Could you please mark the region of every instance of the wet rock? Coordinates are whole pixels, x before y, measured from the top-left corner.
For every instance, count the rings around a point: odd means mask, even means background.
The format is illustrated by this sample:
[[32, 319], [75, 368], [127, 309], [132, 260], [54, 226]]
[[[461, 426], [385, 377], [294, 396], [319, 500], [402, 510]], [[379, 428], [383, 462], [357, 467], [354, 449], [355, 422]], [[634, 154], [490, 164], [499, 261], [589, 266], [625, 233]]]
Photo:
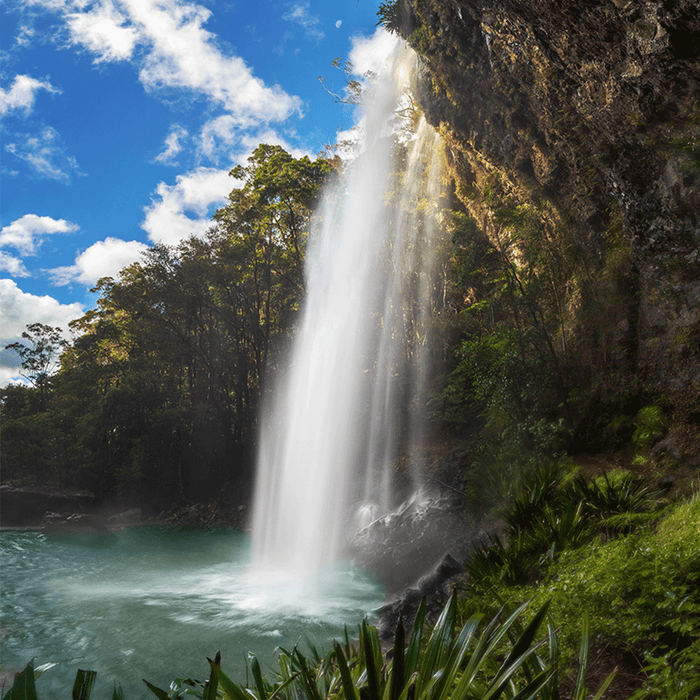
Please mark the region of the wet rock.
[[448, 582], [456, 576], [464, 571], [464, 567], [448, 553], [432, 571], [421, 578], [415, 586], [406, 590], [403, 595], [384, 606], [378, 612], [379, 619], [377, 625], [381, 640], [389, 641], [395, 631], [399, 618], [410, 629], [422, 599], [426, 598], [426, 614], [429, 620], [441, 610], [449, 593], [447, 586]]
[[[512, 0], [472, 2], [457, 0], [402, 0], [399, 4], [408, 21], [401, 26], [405, 38], [421, 55], [421, 80], [416, 97], [431, 124], [441, 127], [458, 198], [489, 241], [499, 247], [499, 213], [521, 207], [532, 213], [528, 231], [539, 229], [560, 266], [559, 301], [569, 312], [567, 341], [578, 357], [575, 372], [596, 387], [619, 381], [641, 381], [645, 387], [668, 394], [674, 403], [698, 399], [700, 383], [700, 261], [700, 163], [698, 106], [700, 97], [700, 6], [696, 0], [587, 2], [576, 0]], [[524, 246], [516, 251], [519, 266], [537, 265]], [[585, 270], [585, 283], [574, 283], [576, 265]]]
[[50, 512], [77, 513], [87, 513], [95, 508], [95, 498], [90, 494], [80, 490], [46, 487], [34, 487], [3, 485], [0, 489], [0, 526], [5, 527], [34, 527], [39, 526], [45, 513]]
[[[349, 543], [349, 551], [355, 563], [374, 574], [385, 588], [388, 597], [399, 595], [408, 588], [429, 588], [432, 576], [445, 576], [447, 561], [459, 562], [464, 560], [471, 549], [471, 542], [482, 529], [483, 525], [467, 517], [461, 499], [447, 496], [424, 498], [417, 496], [405, 502], [395, 511], [378, 518], [357, 533]], [[444, 559], [450, 553], [450, 560]]]
[[108, 517], [107, 522], [110, 527], [119, 527], [139, 524], [142, 520], [142, 510], [139, 508], [134, 508]]
[[46, 513], [42, 521], [41, 530], [48, 538], [71, 542], [71, 544], [88, 547], [109, 547], [117, 541], [117, 536], [106, 527], [106, 518], [96, 515], [75, 513], [71, 514], [59, 513]]
[[72, 513], [68, 514], [64, 513], [47, 512], [43, 517], [41, 523], [41, 528], [42, 532], [52, 534], [61, 533], [59, 534], [94, 532], [108, 532], [106, 525], [106, 519], [100, 516], [90, 514]]

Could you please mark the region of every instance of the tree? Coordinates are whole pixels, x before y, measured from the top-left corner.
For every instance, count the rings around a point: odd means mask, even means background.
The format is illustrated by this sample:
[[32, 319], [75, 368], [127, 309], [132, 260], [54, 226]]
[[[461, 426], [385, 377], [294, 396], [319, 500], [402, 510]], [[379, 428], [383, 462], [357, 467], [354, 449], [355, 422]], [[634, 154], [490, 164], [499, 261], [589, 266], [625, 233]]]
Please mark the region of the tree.
[[[259, 145], [246, 164], [231, 170], [240, 185], [230, 193], [228, 205], [216, 212], [212, 228], [205, 235], [186, 239], [174, 248], [160, 245], [149, 248], [142, 259], [121, 271], [118, 278], [99, 280], [97, 307], [70, 326], [79, 335], [63, 355], [59, 386], [63, 400], [55, 408], [80, 417], [79, 447], [70, 440], [64, 452], [70, 473], [91, 474], [91, 481], [108, 490], [129, 489], [159, 496], [163, 505], [185, 496], [195, 499], [212, 496], [226, 480], [244, 487], [250, 474], [261, 379], [275, 354], [271, 349], [285, 345], [292, 333], [304, 286], [304, 250], [315, 201], [331, 167], [325, 160], [295, 159], [278, 146]], [[85, 455], [91, 455], [92, 469], [86, 467]], [[76, 421], [63, 420], [67, 431]]]
[[60, 353], [69, 344], [62, 337], [62, 330], [58, 327], [54, 327], [39, 323], [33, 323], [28, 325], [22, 336], [28, 343], [15, 342], [5, 345], [6, 349], [14, 350], [20, 357], [23, 370], [21, 374], [39, 391], [41, 411], [45, 410], [46, 393], [49, 377], [58, 366], [58, 360]]

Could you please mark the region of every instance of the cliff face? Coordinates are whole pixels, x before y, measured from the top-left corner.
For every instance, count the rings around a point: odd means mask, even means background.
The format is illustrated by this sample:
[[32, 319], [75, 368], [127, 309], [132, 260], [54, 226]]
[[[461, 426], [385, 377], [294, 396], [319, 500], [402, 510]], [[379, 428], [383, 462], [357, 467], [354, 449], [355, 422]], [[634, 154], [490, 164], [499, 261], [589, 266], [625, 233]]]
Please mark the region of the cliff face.
[[[460, 202], [495, 245], [507, 227], [518, 228], [514, 213], [527, 213], [557, 261], [554, 274], [563, 313], [558, 338], [588, 382], [612, 393], [620, 377], [663, 395], [673, 407], [677, 421], [691, 427], [700, 420], [700, 220], [700, 6], [696, 0], [400, 0], [385, 7], [385, 24], [399, 31], [422, 56], [424, 68], [418, 98], [430, 122], [443, 132]], [[527, 264], [527, 245], [523, 243], [518, 264]]]

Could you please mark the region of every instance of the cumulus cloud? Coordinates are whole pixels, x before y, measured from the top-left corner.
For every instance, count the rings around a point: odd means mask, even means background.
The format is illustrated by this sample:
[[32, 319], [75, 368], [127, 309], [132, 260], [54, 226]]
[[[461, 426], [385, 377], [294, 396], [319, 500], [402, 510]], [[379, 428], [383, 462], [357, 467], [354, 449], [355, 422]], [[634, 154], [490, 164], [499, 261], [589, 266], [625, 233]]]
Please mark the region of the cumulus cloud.
[[130, 59], [139, 38], [139, 32], [132, 26], [126, 26], [127, 17], [116, 9], [110, 0], [103, 0], [102, 4], [97, 2], [90, 10], [69, 12], [66, 17], [72, 41], [77, 44], [81, 44], [96, 55], [95, 62], [108, 62], [121, 61]]
[[145, 218], [141, 226], [147, 233], [151, 241], [168, 245], [175, 245], [191, 235], [202, 236], [211, 226], [210, 213], [215, 207], [220, 206], [225, 202], [229, 193], [236, 185], [236, 181], [229, 177], [229, 170], [200, 167], [191, 172], [177, 177], [175, 186], [162, 182], [158, 185], [151, 205], [145, 208]]
[[[12, 279], [0, 279], [0, 347], [4, 347], [6, 344], [21, 340], [21, 334], [28, 324], [36, 322], [61, 327], [67, 335], [69, 321], [79, 318], [84, 312], [83, 304], [75, 303], [66, 305], [49, 296], [39, 296], [23, 292]], [[0, 354], [0, 387], [19, 379], [19, 360], [15, 353], [7, 351]]]
[[21, 259], [6, 252], [0, 250], [0, 271], [4, 271], [8, 272], [15, 277], [25, 277], [29, 276], [29, 272], [24, 265]]
[[307, 0], [301, 2], [297, 2], [291, 5], [288, 12], [284, 14], [282, 18], [287, 21], [295, 23], [304, 28], [307, 37], [318, 42], [323, 39], [325, 35], [322, 29], [322, 23], [319, 17], [312, 15], [310, 11], [310, 4]]
[[199, 152], [215, 162], [221, 154], [222, 147], [230, 148], [236, 140], [239, 134], [236, 121], [231, 115], [223, 115], [207, 122], [201, 130], [198, 147]]
[[[32, 0], [36, 3], [62, 12], [68, 27], [71, 42], [84, 48], [95, 56], [95, 62], [111, 62], [131, 59], [139, 68], [139, 77], [146, 90], [185, 89], [204, 96], [225, 109], [242, 125], [285, 119], [302, 106], [299, 98], [288, 94], [279, 86], [266, 86], [240, 57], [223, 53], [217, 45], [215, 35], [203, 27], [212, 14], [206, 7], [186, 0], [99, 0], [89, 4], [82, 0]], [[308, 23], [307, 31], [313, 31], [313, 18], [302, 13], [297, 21]]]
[[65, 147], [60, 136], [56, 130], [51, 127], [46, 127], [38, 135], [18, 134], [13, 135], [19, 141], [6, 144], [5, 149], [18, 158], [26, 162], [39, 177], [55, 180], [67, 184], [71, 181], [71, 175], [83, 175], [74, 157], [67, 155]]
[[182, 149], [182, 143], [189, 135], [186, 129], [177, 123], [171, 129], [165, 140], [165, 150], [155, 157], [153, 161], [165, 165], [177, 165], [175, 159]]
[[27, 214], [0, 229], [0, 247], [13, 247], [23, 255], [34, 255], [43, 237], [57, 233], [73, 233], [80, 229], [77, 225], [63, 219], [56, 219], [46, 216], [40, 216], [33, 214]]
[[56, 268], [50, 271], [51, 277], [55, 284], [64, 285], [77, 282], [93, 286], [101, 277], [116, 277], [121, 270], [139, 259], [141, 255], [149, 246], [134, 240], [130, 241], [109, 237], [104, 240], [96, 242], [77, 256], [74, 265]]
[[0, 117], [12, 112], [19, 111], [28, 114], [33, 108], [37, 93], [41, 90], [45, 90], [51, 93], [57, 93], [61, 91], [53, 87], [48, 80], [41, 81], [26, 75], [16, 75], [12, 84], [8, 90], [0, 88]]

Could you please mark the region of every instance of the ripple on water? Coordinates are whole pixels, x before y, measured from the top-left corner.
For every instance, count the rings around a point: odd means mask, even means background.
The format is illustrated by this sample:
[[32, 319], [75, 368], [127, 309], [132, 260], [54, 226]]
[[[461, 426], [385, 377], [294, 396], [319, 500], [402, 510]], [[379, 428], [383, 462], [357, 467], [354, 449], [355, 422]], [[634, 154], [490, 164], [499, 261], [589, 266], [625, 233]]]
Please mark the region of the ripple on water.
[[36, 662], [63, 661], [39, 680], [42, 697], [63, 696], [79, 667], [97, 670], [104, 689], [95, 700], [111, 698], [112, 678], [123, 684], [126, 695], [133, 698], [152, 698], [140, 681], [141, 677], [165, 688], [175, 676], [205, 677], [208, 672], [207, 658], [221, 649], [224, 669], [234, 677], [244, 678], [245, 652], [256, 652], [264, 666], [274, 663], [276, 646], [291, 646], [308, 637], [321, 647], [343, 634], [345, 624], [352, 628], [383, 601], [380, 589], [363, 574], [346, 567], [327, 572], [313, 582], [296, 580], [279, 572], [248, 572], [249, 542], [243, 534], [230, 532], [186, 533], [147, 527], [120, 532], [111, 547], [82, 546], [67, 539], [52, 541], [38, 532], [8, 531], [0, 533], [0, 556], [4, 562], [0, 572], [0, 612], [3, 622], [2, 667], [19, 669], [32, 657]]

